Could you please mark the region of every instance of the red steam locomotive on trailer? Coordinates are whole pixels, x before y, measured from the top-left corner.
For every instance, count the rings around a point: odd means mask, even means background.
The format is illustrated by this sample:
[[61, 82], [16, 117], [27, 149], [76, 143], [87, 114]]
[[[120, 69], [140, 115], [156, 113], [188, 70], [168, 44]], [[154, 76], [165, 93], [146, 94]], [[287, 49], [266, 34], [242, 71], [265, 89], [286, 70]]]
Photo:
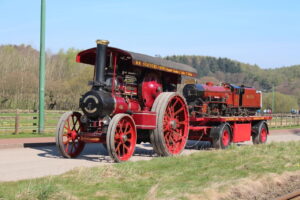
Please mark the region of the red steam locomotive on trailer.
[[92, 88], [79, 99], [79, 106], [84, 114], [77, 112], [67, 112], [63, 114], [57, 126], [56, 143], [61, 154], [67, 158], [74, 158], [82, 152], [86, 143], [100, 143], [105, 144], [110, 156], [117, 162], [127, 161], [133, 154], [137, 143], [150, 142], [155, 152], [160, 156], [168, 156], [180, 154], [186, 145], [187, 140], [202, 140], [211, 141], [215, 148], [225, 148], [232, 142], [243, 142], [252, 139], [255, 144], [267, 142], [268, 128], [266, 121], [271, 118], [267, 116], [255, 116], [256, 110], [261, 108], [261, 93], [252, 88], [224, 83], [222, 85], [216, 86], [211, 83], [203, 84], [187, 84], [179, 91], [183, 77], [194, 77], [198, 74], [195, 69], [187, 65], [173, 62], [158, 58], [114, 48], [108, 46], [109, 42], [105, 40], [97, 40], [97, 47], [80, 52], [77, 56], [77, 62], [94, 65], [94, 79], [89, 83]]

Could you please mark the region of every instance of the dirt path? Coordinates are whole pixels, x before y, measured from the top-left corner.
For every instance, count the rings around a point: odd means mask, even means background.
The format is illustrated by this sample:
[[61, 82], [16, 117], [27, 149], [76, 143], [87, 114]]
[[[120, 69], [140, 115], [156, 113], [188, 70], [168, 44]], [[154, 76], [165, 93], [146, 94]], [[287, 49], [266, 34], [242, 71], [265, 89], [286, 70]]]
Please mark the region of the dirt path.
[[[89, 144], [78, 158], [74, 159], [63, 159], [58, 154], [55, 146], [51, 146], [28, 148], [2, 149], [0, 151], [0, 181], [12, 181], [24, 179], [35, 178], [50, 175], [55, 175], [60, 174], [75, 168], [76, 167], [88, 167], [112, 164], [112, 161], [101, 144]], [[300, 140], [300, 129], [296, 129], [294, 130], [280, 130], [272, 131], [270, 136], [267, 142], [274, 142], [285, 141]], [[151, 144], [142, 144], [137, 146], [135, 154], [131, 160], [133, 161], [142, 160], [148, 160], [156, 156], [152, 150]], [[199, 151], [196, 146], [196, 148], [185, 149], [183, 154], [188, 154]], [[248, 142], [244, 144], [252, 144]]]

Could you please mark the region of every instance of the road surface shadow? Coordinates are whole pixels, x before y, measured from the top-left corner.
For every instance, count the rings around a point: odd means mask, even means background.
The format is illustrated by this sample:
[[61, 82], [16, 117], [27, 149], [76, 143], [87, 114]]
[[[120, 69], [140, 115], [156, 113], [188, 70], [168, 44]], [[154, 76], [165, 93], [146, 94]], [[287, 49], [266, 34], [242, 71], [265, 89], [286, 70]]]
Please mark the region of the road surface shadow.
[[212, 146], [211, 142], [207, 141], [202, 141], [188, 140], [187, 144], [186, 145], [185, 149], [192, 150], [208, 150], [212, 148]]
[[295, 129], [291, 132], [294, 134], [298, 136], [300, 136], [300, 129]]
[[[113, 162], [108, 153], [105, 147], [101, 144], [86, 144], [84, 148], [84, 149], [79, 156], [74, 159], [79, 159], [91, 161], [96, 162]], [[47, 158], [52, 159], [59, 159], [63, 158], [56, 146], [50, 145], [52, 146], [29, 147], [43, 152], [42, 153], [38, 153], [38, 156]], [[135, 153], [134, 151], [134, 156], [149, 157], [155, 157], [157, 156], [155, 152], [153, 150], [151, 145], [146, 143], [144, 143], [136, 146]]]
[[[107, 163], [113, 162], [113, 161], [108, 154], [108, 153], [105, 147], [101, 144], [96, 143], [94, 144], [86, 144], [81, 154], [77, 157], [74, 159], [86, 160], [94, 162], [109, 162]], [[40, 151], [42, 152], [38, 154], [38, 156], [47, 158], [52, 159], [63, 159], [56, 146], [52, 145], [53, 146], [30, 147], [32, 148]], [[151, 144], [149, 143], [141, 143], [143, 144], [138, 144], [135, 149], [134, 156], [143, 157], [158, 157], [158, 156], [154, 151]], [[187, 150], [210, 150], [212, 147], [211, 143], [206, 141], [193, 141], [189, 140], [185, 148]]]

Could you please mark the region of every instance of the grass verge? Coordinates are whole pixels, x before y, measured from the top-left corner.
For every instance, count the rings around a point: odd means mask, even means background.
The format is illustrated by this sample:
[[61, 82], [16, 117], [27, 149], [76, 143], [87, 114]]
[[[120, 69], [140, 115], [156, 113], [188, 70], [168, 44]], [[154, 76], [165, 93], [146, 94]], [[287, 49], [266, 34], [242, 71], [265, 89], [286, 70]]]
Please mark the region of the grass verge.
[[26, 138], [41, 137], [53, 137], [55, 136], [54, 133], [45, 133], [41, 134], [35, 133], [36, 134], [30, 133], [20, 133], [16, 135], [14, 134], [0, 134], [0, 139], [4, 139], [17, 138]]
[[277, 130], [290, 129], [295, 129], [300, 128], [300, 126], [283, 126], [281, 127], [271, 127], [268, 129], [273, 130]]
[[217, 188], [223, 190], [239, 181], [248, 177], [260, 178], [267, 174], [281, 174], [285, 172], [300, 171], [300, 142], [289, 142], [287, 143], [272, 143], [268, 145], [242, 146], [233, 146], [225, 150], [201, 151], [187, 156], [183, 156], [163, 158], [156, 158], [149, 161], [128, 162], [100, 167], [76, 169], [62, 175], [22, 181], [0, 183], [0, 198], [7, 199], [192, 199], [196, 196], [200, 200], [200, 195], [208, 188]]

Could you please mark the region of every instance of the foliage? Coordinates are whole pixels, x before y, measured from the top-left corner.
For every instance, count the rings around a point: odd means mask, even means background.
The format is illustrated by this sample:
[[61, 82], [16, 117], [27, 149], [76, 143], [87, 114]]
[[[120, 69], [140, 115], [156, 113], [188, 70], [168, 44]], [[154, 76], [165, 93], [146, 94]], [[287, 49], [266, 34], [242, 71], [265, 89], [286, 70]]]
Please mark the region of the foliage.
[[226, 150], [203, 151], [186, 156], [182, 156], [163, 158], [156, 158], [149, 161], [128, 162], [124, 163], [91, 168], [82, 168], [74, 170], [62, 175], [22, 181], [12, 182], [0, 183], [0, 197], [7, 199], [200, 199], [205, 191], [209, 188], [219, 190], [223, 190], [238, 183], [242, 179], [251, 177], [257, 179], [267, 174], [280, 174], [287, 171], [296, 171], [300, 169], [300, 155], [299, 142], [290, 142], [288, 143], [272, 143], [268, 145], [244, 146], [232, 146]]
[[[38, 63], [39, 55], [37, 51], [30, 46], [21, 45], [17, 46], [8, 45], [6, 46], [0, 46], [0, 108], [3, 109], [9, 108], [32, 109], [37, 109], [38, 105]], [[87, 84], [88, 80], [92, 77], [92, 72], [93, 68], [75, 62], [75, 56], [78, 51], [74, 49], [70, 49], [65, 52], [62, 49], [58, 54], [54, 55], [47, 53], [46, 62], [46, 104], [47, 108], [52, 107], [56, 109], [76, 109], [78, 106], [78, 100], [81, 94], [88, 89]]]
[[[288, 95], [296, 97], [299, 105], [300, 101], [300, 65], [265, 70], [260, 68], [256, 65], [251, 65], [228, 59], [229, 58], [219, 58], [204, 56], [197, 56], [175, 55], [164, 57], [166, 59], [190, 65], [197, 69], [199, 76], [200, 82], [211, 80], [215, 82], [227, 82], [240, 85], [252, 86], [264, 92], [271, 92], [273, 85], [276, 91]], [[37, 109], [38, 105], [38, 63], [39, 53], [30, 46], [22, 45], [6, 45], [0, 47], [0, 109], [12, 108], [29, 109]], [[83, 93], [89, 89], [88, 82], [93, 77], [93, 67], [75, 62], [75, 58], [78, 50], [74, 49], [68, 49], [67, 51], [61, 50], [56, 54], [47, 53], [46, 62], [46, 107], [57, 109], [78, 109], [78, 100]]]
[[[298, 105], [297, 98], [292, 96], [287, 95], [277, 92], [275, 92], [274, 95], [274, 108], [275, 112], [280, 113], [290, 112], [293, 109], [299, 110], [297, 109], [299, 109]], [[273, 93], [266, 93], [263, 97], [263, 103], [264, 101], [263, 109], [271, 109], [272, 107], [273, 97]]]

